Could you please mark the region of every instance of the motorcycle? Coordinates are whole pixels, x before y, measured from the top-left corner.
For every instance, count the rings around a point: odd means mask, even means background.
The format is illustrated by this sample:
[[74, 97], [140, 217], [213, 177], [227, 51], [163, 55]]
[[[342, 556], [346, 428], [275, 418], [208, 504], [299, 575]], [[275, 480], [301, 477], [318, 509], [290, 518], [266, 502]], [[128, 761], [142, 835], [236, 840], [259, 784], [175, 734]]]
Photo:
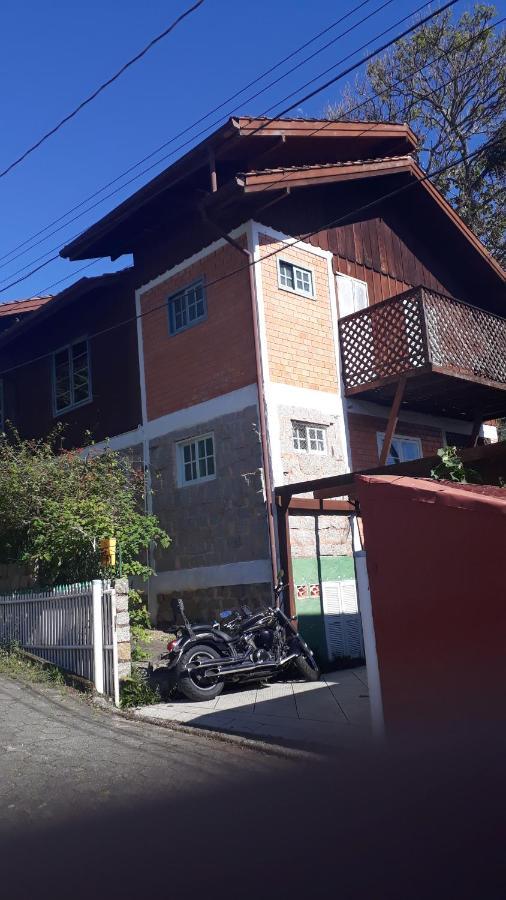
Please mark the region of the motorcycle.
[[192, 702], [216, 698], [223, 691], [225, 684], [267, 680], [283, 673], [291, 666], [307, 681], [317, 681], [321, 674], [312, 652], [281, 607], [281, 597], [285, 587], [279, 579], [275, 589], [275, 605], [254, 613], [246, 606], [224, 611], [212, 625], [193, 625], [187, 618], [182, 600], [176, 601], [184, 624], [177, 632], [175, 639], [167, 644], [167, 653], [160, 657], [160, 665], [150, 671], [150, 677], [160, 684], [165, 682], [163, 693], [170, 695], [177, 690]]

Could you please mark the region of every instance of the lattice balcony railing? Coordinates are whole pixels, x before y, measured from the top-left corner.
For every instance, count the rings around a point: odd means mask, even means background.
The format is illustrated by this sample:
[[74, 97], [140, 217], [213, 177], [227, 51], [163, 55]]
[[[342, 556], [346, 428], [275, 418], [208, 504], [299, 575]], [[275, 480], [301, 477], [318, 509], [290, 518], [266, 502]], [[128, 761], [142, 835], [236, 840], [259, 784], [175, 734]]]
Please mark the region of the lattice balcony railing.
[[377, 386], [379, 382], [391, 380], [402, 374], [434, 370], [500, 386], [506, 384], [506, 319], [424, 288], [416, 288], [355, 313], [340, 320], [340, 336], [344, 383], [347, 393], [353, 393]]

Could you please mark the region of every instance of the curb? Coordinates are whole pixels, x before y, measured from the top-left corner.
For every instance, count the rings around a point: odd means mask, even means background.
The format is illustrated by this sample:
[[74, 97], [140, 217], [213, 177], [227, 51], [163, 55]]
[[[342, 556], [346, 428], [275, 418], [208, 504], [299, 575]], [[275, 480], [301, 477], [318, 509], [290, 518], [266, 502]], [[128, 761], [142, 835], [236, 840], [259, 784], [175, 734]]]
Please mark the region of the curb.
[[284, 759], [312, 762], [322, 759], [322, 755], [314, 751], [302, 750], [278, 744], [270, 743], [264, 740], [258, 740], [241, 735], [224, 732], [210, 726], [206, 727], [183, 724], [174, 720], [162, 719], [145, 714], [141, 716], [133, 712], [113, 708], [113, 712], [122, 717], [135, 722], [143, 722], [171, 730], [175, 732], [217, 741], [234, 745], [242, 749], [247, 749]]

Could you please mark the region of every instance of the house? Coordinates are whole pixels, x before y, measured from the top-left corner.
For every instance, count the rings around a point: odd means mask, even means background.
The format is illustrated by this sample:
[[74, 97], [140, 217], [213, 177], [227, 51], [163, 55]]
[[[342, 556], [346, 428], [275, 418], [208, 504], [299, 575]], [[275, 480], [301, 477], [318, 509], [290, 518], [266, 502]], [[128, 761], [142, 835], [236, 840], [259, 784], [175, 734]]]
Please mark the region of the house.
[[[113, 435], [128, 433], [137, 429], [141, 421], [139, 377], [134, 301], [129, 269], [120, 273], [104, 275], [94, 278], [83, 278], [47, 302], [27, 301], [4, 305], [16, 309], [16, 321], [0, 334], [0, 398], [0, 430], [10, 421], [23, 438], [41, 438], [50, 433], [58, 422], [65, 426], [64, 439], [67, 446], [80, 447], [90, 442], [89, 433], [98, 443]], [[25, 308], [31, 303], [37, 310], [19, 317], [17, 310], [21, 304]]]
[[17, 323], [28, 318], [32, 314], [53, 298], [49, 295], [48, 296], [36, 297], [8, 302], [0, 303], [0, 334]]
[[[506, 414], [506, 336], [504, 272], [423, 174], [413, 157], [417, 141], [407, 124], [254, 119], [241, 117], [232, 119], [63, 249], [62, 256], [72, 260], [133, 254], [134, 264], [123, 297], [126, 309], [135, 292], [140, 412], [111, 426], [102, 410], [99, 433], [141, 451], [152, 488], [151, 507], [174, 540], [169, 549], [158, 551], [149, 590], [150, 611], [159, 625], [173, 621], [173, 599], [184, 596], [191, 614], [204, 617], [232, 603], [268, 600], [278, 565], [276, 511], [271, 499], [277, 486], [434, 453], [443, 443], [494, 437], [484, 421]], [[298, 610], [306, 633], [323, 654], [337, 652], [320, 620], [337, 603], [353, 612], [357, 608], [352, 521], [343, 515], [302, 515], [292, 516], [291, 549]], [[74, 340], [93, 334], [93, 323], [81, 319]], [[103, 343], [103, 356], [110, 356], [116, 337], [111, 333]], [[71, 412], [85, 419], [85, 406]], [[352, 651], [360, 652], [359, 634]]]

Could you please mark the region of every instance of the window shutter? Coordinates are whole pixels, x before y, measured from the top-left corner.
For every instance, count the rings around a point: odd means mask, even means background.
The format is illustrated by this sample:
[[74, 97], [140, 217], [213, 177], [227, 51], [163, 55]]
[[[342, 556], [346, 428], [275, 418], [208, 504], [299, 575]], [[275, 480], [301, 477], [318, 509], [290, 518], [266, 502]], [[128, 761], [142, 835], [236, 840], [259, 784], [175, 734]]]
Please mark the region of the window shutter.
[[355, 579], [351, 579], [335, 582], [323, 582], [322, 587], [322, 597], [328, 653], [330, 658], [346, 657], [357, 658], [363, 658], [364, 652], [361, 619], [358, 607], [358, 600]]
[[339, 309], [340, 318], [346, 316], [354, 312], [353, 285], [350, 277], [338, 274], [336, 277], [337, 282], [337, 286]]
[[322, 585], [322, 593], [323, 607], [328, 653], [330, 658], [341, 657], [345, 656], [345, 642], [342, 611], [340, 582], [324, 582]]
[[354, 312], [365, 308], [368, 306], [368, 288], [366, 283], [354, 279], [352, 283], [353, 284], [354, 306]]

